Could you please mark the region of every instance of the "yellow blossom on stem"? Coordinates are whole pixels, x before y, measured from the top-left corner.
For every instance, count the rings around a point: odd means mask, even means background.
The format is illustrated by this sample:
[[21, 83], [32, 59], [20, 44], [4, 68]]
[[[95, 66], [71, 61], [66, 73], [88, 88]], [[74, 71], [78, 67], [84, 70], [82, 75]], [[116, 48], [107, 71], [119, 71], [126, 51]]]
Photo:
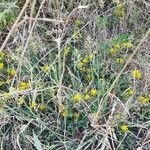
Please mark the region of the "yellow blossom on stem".
[[30, 87], [30, 83], [26, 82], [20, 82], [19, 85], [19, 89], [22, 90], [28, 89]]
[[74, 121], [77, 121], [79, 119], [80, 115], [79, 111], [78, 113], [76, 112], [75, 111], [74, 117]]
[[0, 70], [4, 68], [4, 63], [0, 63]]
[[62, 114], [63, 117], [67, 117], [69, 113], [67, 109], [63, 111]]
[[123, 125], [120, 127], [123, 132], [128, 132], [129, 131], [128, 126], [129, 125]]
[[90, 92], [90, 93], [92, 96], [96, 96], [97, 94], [97, 90], [96, 89], [92, 89]]
[[83, 62], [79, 62], [78, 65], [79, 68], [81, 68], [85, 65], [84, 64]]
[[17, 74], [16, 70], [12, 69], [8, 69], [7, 71], [10, 76], [15, 76]]
[[142, 74], [140, 70], [135, 69], [135, 70], [132, 71], [132, 76], [136, 79], [141, 79], [142, 78]]
[[81, 94], [77, 94], [73, 96], [73, 100], [76, 102], [80, 102], [82, 99], [82, 95]]
[[150, 97], [146, 96], [148, 97], [144, 96], [140, 96], [139, 99], [139, 101], [143, 104], [149, 103], [150, 101]]
[[87, 58], [90, 60], [95, 56], [93, 54], [89, 54]]
[[125, 60], [121, 58], [118, 58], [116, 59], [117, 63], [124, 64]]
[[112, 54], [113, 55], [117, 53], [117, 50], [115, 48], [111, 48], [109, 51], [111, 55]]
[[135, 91], [131, 89], [130, 89], [125, 93], [129, 96], [135, 94]]
[[84, 99], [88, 101], [88, 99], [89, 101], [91, 97], [90, 96], [90, 95], [86, 94], [84, 97]]
[[50, 65], [46, 65], [40, 68], [45, 72], [49, 72], [51, 68], [51, 66]]
[[46, 105], [44, 104], [40, 104], [39, 109], [42, 111], [46, 110]]
[[127, 48], [132, 48], [132, 46], [133, 46], [131, 42], [127, 42], [123, 43], [124, 47]]
[[118, 44], [113, 47], [116, 49], [120, 49], [122, 47]]
[[11, 98], [11, 97], [10, 93], [5, 92], [4, 94], [3, 92], [3, 97], [7, 99]]
[[37, 107], [37, 103], [34, 101], [33, 100], [30, 106], [30, 107], [35, 109]]
[[25, 99], [22, 97], [20, 97], [17, 102], [19, 105], [23, 105], [25, 103]]
[[68, 55], [70, 52], [70, 47], [66, 47], [65, 49], [64, 47], [64, 51], [65, 55]]
[[88, 58], [85, 58], [81, 61], [85, 64], [87, 64], [89, 62]]

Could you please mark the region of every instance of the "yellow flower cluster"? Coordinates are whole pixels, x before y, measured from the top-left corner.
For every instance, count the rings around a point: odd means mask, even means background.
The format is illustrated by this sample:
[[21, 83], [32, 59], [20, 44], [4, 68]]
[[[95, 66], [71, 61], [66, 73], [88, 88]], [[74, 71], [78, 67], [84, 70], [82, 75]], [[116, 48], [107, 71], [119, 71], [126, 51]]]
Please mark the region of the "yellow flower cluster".
[[79, 119], [80, 115], [80, 113], [79, 112], [75, 112], [74, 116], [74, 120], [75, 122]]
[[62, 114], [63, 117], [67, 117], [69, 113], [67, 109], [63, 111]]
[[49, 65], [45, 65], [42, 67], [40, 68], [45, 72], [49, 72], [51, 70], [51, 66]]
[[140, 70], [135, 69], [135, 70], [132, 71], [132, 76], [136, 79], [141, 79], [142, 78], [142, 74]]
[[0, 63], [0, 69], [1, 71], [4, 67], [4, 63]]
[[42, 111], [46, 110], [46, 108], [47, 108], [45, 104], [40, 104], [39, 109]]
[[13, 76], [15, 76], [17, 74], [16, 70], [12, 69], [8, 69], [7, 71], [8, 75]]
[[38, 104], [34, 101], [32, 101], [32, 103], [30, 105], [31, 108], [35, 109], [36, 108]]
[[128, 132], [128, 130], [129, 132], [128, 125], [123, 125], [119, 128], [121, 128], [122, 132]]
[[125, 60], [122, 58], [117, 58], [116, 61], [117, 63], [124, 64]]
[[93, 97], [97, 96], [97, 90], [96, 89], [92, 89], [88, 92], [86, 89], [85, 94], [81, 94], [79, 93], [74, 95], [73, 98], [74, 102], [81, 102], [82, 100], [86, 100], [86, 101], [90, 100], [93, 95]]
[[30, 88], [30, 83], [22, 81], [22, 82], [19, 83], [19, 90], [25, 90], [29, 88]]
[[78, 94], [80, 93], [77, 94], [73, 96], [73, 100], [76, 102], [80, 102], [83, 98], [82, 94]]
[[23, 105], [25, 102], [25, 101], [24, 97], [20, 97], [17, 102], [19, 105]]
[[133, 44], [130, 42], [124, 42], [123, 45], [125, 48], [132, 48]]
[[4, 52], [0, 52], [0, 59], [2, 62], [3, 58], [4, 60], [5, 54]]
[[128, 96], [130, 96], [136, 93], [135, 92], [133, 89], [128, 89], [130, 90], [127, 90], [125, 94]]
[[66, 56], [71, 52], [71, 48], [69, 47], [65, 47], [64, 49], [64, 53]]
[[41, 111], [45, 111], [47, 107], [45, 104], [39, 104], [35, 101], [32, 101], [30, 105], [30, 108], [35, 109], [37, 108]]
[[92, 54], [90, 54], [84, 58], [82, 58], [80, 62], [78, 64], [79, 70], [82, 71], [86, 71], [87, 69], [86, 68], [87, 64], [91, 61], [94, 55]]
[[95, 89], [91, 89], [90, 93], [92, 96], [96, 96], [97, 94], [97, 90]]
[[[109, 51], [111, 55], [115, 55], [118, 51], [124, 48], [132, 48], [133, 45], [132, 44], [129, 40], [128, 42], [124, 42], [119, 44], [114, 45], [113, 47], [109, 49]], [[119, 58], [117, 62], [120, 63], [124, 63], [124, 59], [120, 58]]]
[[67, 108], [64, 108], [66, 107], [62, 104], [60, 104], [58, 108], [59, 112], [59, 114], [60, 112], [63, 117], [67, 117], [69, 114], [69, 112]]
[[139, 99], [139, 101], [143, 104], [149, 103], [150, 101], [150, 96], [140, 96]]
[[119, 4], [116, 6], [115, 15], [121, 18], [124, 16], [124, 6], [121, 4]]

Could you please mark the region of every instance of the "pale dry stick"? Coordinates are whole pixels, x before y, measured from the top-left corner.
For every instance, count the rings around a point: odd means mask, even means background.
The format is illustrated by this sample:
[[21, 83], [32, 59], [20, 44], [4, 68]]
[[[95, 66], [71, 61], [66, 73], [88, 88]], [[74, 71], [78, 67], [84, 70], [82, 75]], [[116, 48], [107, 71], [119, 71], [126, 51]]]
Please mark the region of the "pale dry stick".
[[[103, 100], [104, 101], [108, 98], [110, 93], [113, 89], [120, 78], [120, 77], [123, 73], [126, 68], [134, 56], [137, 52], [144, 41], [146, 40], [150, 33], [150, 28], [146, 33], [142, 39], [133, 52], [128, 59], [126, 63], [122, 69], [119, 73], [114, 81], [107, 92], [106, 92], [104, 97], [101, 102], [101, 104]], [[101, 106], [100, 108], [99, 106], [98, 113], [100, 113]]]
[[[33, 0], [30, 13], [30, 17], [32, 18], [33, 17], [34, 7], [35, 9], [36, 0]], [[30, 19], [29, 26], [29, 32], [31, 29], [32, 23]]]
[[[32, 33], [36, 23], [36, 20], [44, 3], [46, 0], [43, 0], [40, 6], [35, 19], [34, 21], [30, 32], [25, 45], [23, 51], [21, 55], [21, 60], [22, 60], [25, 52], [27, 48], [29, 42], [32, 35]], [[22, 61], [18, 66], [16, 70], [17, 70], [18, 73], [20, 66], [21, 68]]]
[[29, 42], [32, 35], [33, 30], [35, 26], [38, 16], [42, 7], [46, 0], [43, 0], [40, 6], [34, 21], [31, 29], [28, 37], [25, 45], [23, 51], [21, 55], [22, 58], [27, 48]]
[[31, 20], [36, 21], [34, 20], [41, 21], [50, 22], [61, 23], [65, 21], [61, 20], [54, 19], [44, 18], [38, 18], [28, 17], [28, 16], [24, 18], [27, 20]]
[[26, 2], [23, 7], [15, 22], [13, 26], [9, 32], [7, 36], [0, 49], [0, 51], [2, 51], [7, 43], [10, 37], [13, 32], [13, 31], [17, 25], [19, 21], [27, 7], [30, 1], [31, 0], [26, 0]]
[[19, 138], [20, 136], [29, 125], [33, 120], [32, 118], [28, 123], [26, 126], [25, 124], [23, 129], [22, 127], [22, 129], [18, 135], [17, 136], [17, 144], [20, 150], [22, 150], [21, 146], [20, 145]]
[[38, 21], [51, 22], [58, 23], [62, 23], [63, 21], [64, 20], [60, 20], [45, 18], [39, 18], [35, 19], [37, 18], [33, 18], [26, 16], [14, 27], [14, 29], [12, 33], [14, 33], [18, 27], [19, 28], [22, 24], [23, 26], [23, 24], [26, 20], [33, 21], [36, 19]]

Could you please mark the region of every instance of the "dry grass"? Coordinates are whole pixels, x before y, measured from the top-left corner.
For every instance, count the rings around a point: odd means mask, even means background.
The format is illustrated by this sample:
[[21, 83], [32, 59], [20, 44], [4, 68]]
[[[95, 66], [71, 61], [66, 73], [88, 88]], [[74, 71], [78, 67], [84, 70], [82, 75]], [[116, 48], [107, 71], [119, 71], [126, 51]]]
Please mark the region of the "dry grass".
[[[118, 3], [118, 1], [114, 0], [110, 2], [103, 0], [96, 1], [88, 0], [77, 1], [73, 0], [54, 1], [42, 0], [33, 0], [32, 2], [27, 0], [20, 9], [18, 16], [14, 22], [9, 23], [1, 30], [0, 67], [0, 95], [1, 99], [0, 106], [0, 139], [1, 149], [8, 150], [34, 149], [41, 150], [107, 150], [141, 150], [143, 149], [148, 150], [150, 147], [150, 83], [149, 77], [150, 73], [149, 33], [150, 35], [149, 8], [149, 2], [137, 0], [133, 1], [130, 0]], [[7, 36], [4, 34], [8, 31]], [[21, 5], [17, 2], [16, 5]]]

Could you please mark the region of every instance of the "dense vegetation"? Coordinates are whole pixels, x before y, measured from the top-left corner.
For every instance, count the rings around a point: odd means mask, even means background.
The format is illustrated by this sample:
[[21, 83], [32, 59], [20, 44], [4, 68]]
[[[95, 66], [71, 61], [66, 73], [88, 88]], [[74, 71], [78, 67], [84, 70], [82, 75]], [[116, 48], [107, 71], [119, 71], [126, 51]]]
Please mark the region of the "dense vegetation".
[[150, 52], [149, 39], [150, 29], [150, 5], [148, 1], [144, 0], [94, 0], [64, 0], [60, 1], [40, 0], [27, 1], [19, 0], [1, 0], [0, 5], [0, 43], [1, 47], [0, 52], [0, 141], [1, 149], [8, 150], [34, 149], [41, 150], [135, 150], [146, 150], [150, 149], [150, 79]]

